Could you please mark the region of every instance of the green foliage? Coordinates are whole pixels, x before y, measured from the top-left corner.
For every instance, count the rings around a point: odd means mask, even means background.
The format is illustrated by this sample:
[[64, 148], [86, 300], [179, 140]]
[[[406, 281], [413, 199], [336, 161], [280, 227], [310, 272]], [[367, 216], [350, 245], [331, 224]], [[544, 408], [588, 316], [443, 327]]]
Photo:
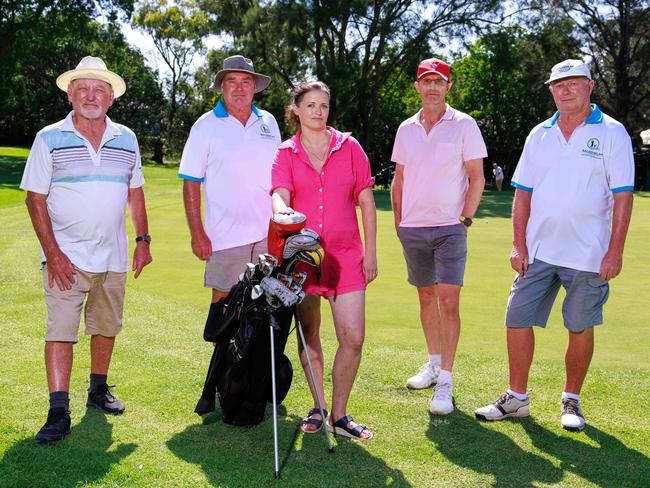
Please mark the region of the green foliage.
[[87, 55], [101, 56], [109, 68], [122, 76], [127, 83], [127, 92], [114, 103], [109, 114], [114, 120], [129, 126], [140, 135], [159, 131], [161, 112], [165, 103], [154, 72], [146, 66], [143, 56], [128, 44], [118, 28], [113, 24], [101, 25], [92, 21], [82, 13], [63, 13], [55, 11], [48, 11], [37, 19], [31, 19], [33, 30], [21, 30], [16, 33], [17, 40], [12, 53], [0, 65], [0, 141], [30, 145], [37, 130], [64, 117], [70, 109], [66, 94], [56, 87], [55, 80], [61, 73], [74, 68], [81, 58]]
[[544, 83], [552, 66], [562, 59], [575, 56], [578, 49], [577, 43], [570, 40], [571, 27], [565, 21], [556, 21], [538, 26], [535, 32], [527, 32], [519, 27], [502, 27], [484, 35], [469, 48], [469, 53], [453, 64], [452, 79], [454, 83], [449, 98], [451, 105], [468, 113], [477, 120], [487, 145], [490, 159], [486, 161], [486, 173], [491, 175], [491, 162], [497, 162], [503, 167], [507, 179], [513, 173], [527, 135], [533, 127], [552, 115], [555, 109], [552, 99]]
[[331, 88], [330, 123], [343, 130], [352, 130], [368, 152], [375, 170], [389, 162], [395, 129], [407, 114], [399, 114], [393, 102], [401, 98], [401, 94], [393, 91], [408, 85], [420, 59], [430, 54], [430, 40], [445, 39], [477, 27], [499, 10], [500, 2], [489, 0], [453, 0], [442, 3], [396, 0], [373, 2], [358, 0], [344, 2], [328, 1], [287, 1], [259, 2], [243, 0], [200, 0], [203, 9], [214, 16], [217, 27], [232, 38], [232, 48], [249, 56], [263, 69], [288, 88], [305, 78], [317, 78], [327, 83]]

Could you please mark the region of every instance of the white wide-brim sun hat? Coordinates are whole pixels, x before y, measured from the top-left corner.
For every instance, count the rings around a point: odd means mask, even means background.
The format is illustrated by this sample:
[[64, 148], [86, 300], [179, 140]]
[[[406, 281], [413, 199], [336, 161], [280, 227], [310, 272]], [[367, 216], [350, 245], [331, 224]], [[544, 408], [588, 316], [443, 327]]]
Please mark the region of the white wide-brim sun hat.
[[56, 80], [56, 85], [62, 90], [67, 92], [70, 82], [79, 79], [90, 79], [103, 81], [111, 85], [114, 98], [117, 98], [125, 93], [126, 89], [126, 85], [123, 79], [118, 75], [112, 71], [108, 70], [104, 62], [101, 58], [91, 56], [87, 56], [82, 59], [74, 70], [70, 70], [60, 75]]

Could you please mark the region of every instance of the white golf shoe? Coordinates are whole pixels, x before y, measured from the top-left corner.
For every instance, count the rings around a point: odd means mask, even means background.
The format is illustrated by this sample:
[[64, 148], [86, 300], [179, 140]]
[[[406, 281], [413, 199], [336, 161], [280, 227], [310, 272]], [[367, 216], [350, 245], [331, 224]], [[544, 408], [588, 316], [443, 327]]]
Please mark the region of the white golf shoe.
[[526, 417], [529, 415], [530, 403], [529, 397], [524, 400], [519, 400], [511, 394], [506, 392], [494, 403], [477, 409], [475, 413], [476, 418], [489, 421], [500, 420], [510, 417]]
[[561, 401], [561, 424], [564, 429], [571, 431], [580, 431], [584, 429], [586, 424], [585, 420], [580, 408], [579, 401], [571, 398], [563, 398]]
[[437, 383], [434, 390], [432, 397], [429, 404], [429, 410], [432, 414], [439, 415], [446, 415], [454, 411], [452, 391], [452, 383]]
[[424, 389], [431, 386], [437, 382], [441, 367], [432, 365], [429, 361], [426, 364], [421, 367], [418, 373], [407, 380], [407, 387], [411, 389]]

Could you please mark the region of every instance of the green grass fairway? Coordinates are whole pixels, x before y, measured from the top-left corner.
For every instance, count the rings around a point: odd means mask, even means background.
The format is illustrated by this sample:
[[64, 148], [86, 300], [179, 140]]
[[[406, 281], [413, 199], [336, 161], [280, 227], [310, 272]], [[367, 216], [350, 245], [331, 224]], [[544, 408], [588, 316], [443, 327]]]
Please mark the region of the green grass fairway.
[[[473, 409], [495, 400], [508, 384], [503, 314], [514, 273], [509, 267], [511, 194], [487, 191], [469, 237], [469, 257], [461, 304], [463, 324], [455, 371], [456, 411], [447, 417], [430, 416], [427, 409], [430, 391], [409, 391], [403, 385], [427, 358], [419, 323], [416, 291], [408, 285], [401, 249], [394, 231], [387, 192], [377, 192], [380, 276], [367, 292], [367, 338], [362, 362], [348, 412], [374, 430], [375, 439], [367, 443], [337, 440], [335, 454], [328, 454], [321, 435], [302, 435], [297, 424], [312, 404], [297, 358], [294, 337], [286, 348], [296, 370], [292, 388], [280, 411], [279, 428], [282, 481], [273, 482], [273, 438], [269, 407], [265, 422], [247, 429], [222, 424], [217, 413], [201, 418], [192, 412], [202, 386], [212, 347], [201, 340], [210, 294], [202, 288], [202, 263], [192, 256], [182, 205], [181, 186], [175, 168], [146, 166], [146, 188], [154, 261], [138, 280], [128, 280], [124, 330], [117, 342], [109, 382], [128, 408], [122, 417], [107, 417], [84, 408], [89, 369], [89, 339], [82, 334], [77, 345], [71, 387], [72, 435], [54, 447], [35, 446], [33, 436], [43, 424], [49, 404], [42, 356], [45, 314], [37, 244], [18, 186], [26, 150], [0, 149], [0, 289], [2, 333], [0, 339], [0, 487], [157, 487], [166, 486], [435, 487], [648, 486], [650, 482], [650, 347], [648, 294], [650, 290], [650, 193], [637, 194], [622, 275], [612, 282], [604, 326], [596, 328], [597, 346], [581, 402], [589, 425], [583, 433], [568, 433], [559, 426], [559, 400], [563, 385], [563, 359], [566, 337], [557, 306], [547, 329], [538, 331], [537, 351], [531, 377], [532, 415], [527, 419], [484, 424], [474, 420]], [[323, 338], [328, 370], [336, 348], [329, 308], [323, 307]]]

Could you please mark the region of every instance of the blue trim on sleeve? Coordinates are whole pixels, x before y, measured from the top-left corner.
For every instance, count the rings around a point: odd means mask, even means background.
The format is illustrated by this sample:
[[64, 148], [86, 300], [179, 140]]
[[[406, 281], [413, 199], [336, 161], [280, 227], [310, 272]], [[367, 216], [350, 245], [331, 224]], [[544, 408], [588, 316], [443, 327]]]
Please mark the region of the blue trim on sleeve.
[[635, 187], [631, 186], [622, 186], [624, 187], [619, 187], [611, 189], [612, 193], [618, 193], [626, 191], [633, 191]]
[[203, 182], [205, 178], [198, 178], [187, 175], [180, 173], [179, 172], [178, 177], [184, 179], [191, 181], [200, 182], [202, 183]]
[[511, 186], [512, 186], [518, 189], [528, 192], [533, 192], [533, 188], [531, 187], [527, 187], [519, 184], [513, 181], [511, 181]]

